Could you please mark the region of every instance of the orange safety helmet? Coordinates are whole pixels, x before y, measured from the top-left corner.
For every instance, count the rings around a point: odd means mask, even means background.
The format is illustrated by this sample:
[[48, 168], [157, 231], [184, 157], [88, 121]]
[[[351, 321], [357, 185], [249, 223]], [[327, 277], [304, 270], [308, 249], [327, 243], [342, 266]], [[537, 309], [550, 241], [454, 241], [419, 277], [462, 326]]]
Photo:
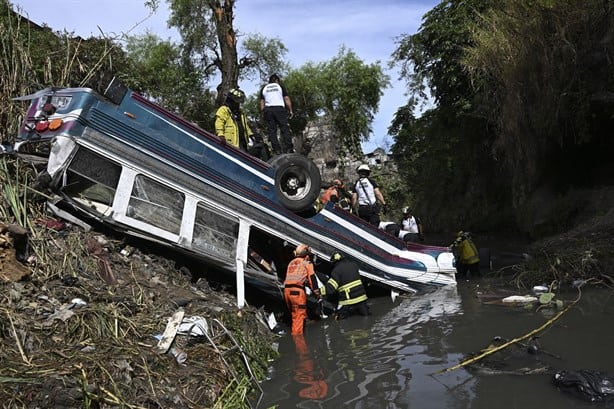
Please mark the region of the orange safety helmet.
[[307, 245], [303, 244], [299, 244], [294, 251], [294, 255], [297, 257], [301, 257], [306, 256], [311, 254], [311, 248]]

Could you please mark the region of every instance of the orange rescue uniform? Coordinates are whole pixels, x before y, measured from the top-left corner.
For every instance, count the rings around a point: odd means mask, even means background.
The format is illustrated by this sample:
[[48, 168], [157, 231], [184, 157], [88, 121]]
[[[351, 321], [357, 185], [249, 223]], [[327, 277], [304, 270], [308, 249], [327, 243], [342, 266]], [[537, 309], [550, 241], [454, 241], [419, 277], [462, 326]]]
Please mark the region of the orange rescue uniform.
[[292, 319], [291, 334], [296, 335], [303, 333], [304, 323], [307, 318], [307, 297], [305, 287], [308, 286], [317, 296], [319, 292], [318, 286], [313, 265], [308, 259], [307, 256], [294, 258], [288, 266], [284, 286], [284, 297], [291, 314]]

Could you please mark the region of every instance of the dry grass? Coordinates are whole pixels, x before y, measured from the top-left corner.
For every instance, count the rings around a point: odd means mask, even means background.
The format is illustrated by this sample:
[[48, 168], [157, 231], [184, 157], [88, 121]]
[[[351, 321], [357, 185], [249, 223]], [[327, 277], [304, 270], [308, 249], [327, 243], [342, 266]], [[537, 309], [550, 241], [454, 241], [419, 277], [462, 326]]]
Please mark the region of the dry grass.
[[[192, 283], [173, 261], [137, 248], [128, 257], [120, 252], [127, 245], [123, 238], [114, 238], [95, 232], [85, 232], [81, 228], [47, 223], [52, 219], [41, 211], [41, 204], [32, 202], [38, 195], [28, 195], [19, 217], [15, 217], [13, 207], [4, 196], [0, 202], [0, 210], [5, 224], [14, 223], [23, 216], [27, 217], [30, 249], [28, 263], [32, 274], [25, 281], [0, 283], [0, 399], [2, 408], [59, 407], [66, 408], [163, 408], [248, 407], [245, 398], [252, 390], [245, 365], [237, 354], [226, 357], [237, 376], [236, 380], [205, 337], [176, 336], [173, 346], [188, 354], [185, 364], [178, 363], [172, 354], [159, 354], [155, 351], [156, 335], [163, 333], [168, 318], [179, 308], [184, 308], [186, 316], [199, 316], [207, 320], [218, 319], [231, 331], [249, 358], [251, 368], [260, 380], [264, 379], [268, 360], [276, 354], [271, 348], [272, 335], [262, 322], [260, 312], [250, 307], [236, 309], [234, 296], [223, 290], [214, 291], [205, 279]], [[21, 204], [28, 187], [14, 183], [11, 188]], [[228, 339], [220, 339], [219, 349], [226, 350], [232, 346]], [[3, 187], [12, 178], [1, 172]], [[72, 303], [77, 297], [87, 304], [81, 307]], [[21, 165], [11, 164], [8, 171], [19, 169]], [[4, 247], [1, 251], [15, 251]]]

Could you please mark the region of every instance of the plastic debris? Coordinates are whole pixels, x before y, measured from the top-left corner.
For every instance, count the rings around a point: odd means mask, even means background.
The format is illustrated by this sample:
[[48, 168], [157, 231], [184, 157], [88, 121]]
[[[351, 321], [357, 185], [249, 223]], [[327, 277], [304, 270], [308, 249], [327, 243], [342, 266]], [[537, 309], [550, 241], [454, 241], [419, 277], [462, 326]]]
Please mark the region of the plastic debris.
[[519, 295], [513, 295], [502, 299], [502, 302], [507, 303], [530, 303], [538, 301], [536, 297], [528, 295], [521, 296]]
[[166, 353], [174, 340], [184, 316], [185, 312], [182, 310], [178, 310], [170, 317], [164, 332], [157, 345], [156, 349], [158, 353]]
[[184, 317], [181, 323], [178, 328], [177, 332], [178, 334], [194, 336], [203, 336], [208, 333], [208, 325], [205, 319], [199, 316], [194, 316], [190, 317]]
[[187, 353], [184, 351], [178, 348], [174, 347], [171, 347], [169, 351], [170, 354], [175, 357], [176, 362], [181, 365], [185, 365], [185, 363], [187, 360]]

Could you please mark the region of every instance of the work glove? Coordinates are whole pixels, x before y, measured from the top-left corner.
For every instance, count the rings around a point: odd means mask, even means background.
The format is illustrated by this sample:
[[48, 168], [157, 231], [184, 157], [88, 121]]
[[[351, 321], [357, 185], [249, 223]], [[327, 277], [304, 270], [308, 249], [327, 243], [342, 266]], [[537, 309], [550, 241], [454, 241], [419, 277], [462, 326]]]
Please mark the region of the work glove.
[[221, 139], [220, 140], [221, 145], [226, 145], [226, 141], [227, 142], [224, 136], [223, 135], [219, 135], [217, 136]]
[[294, 115], [292, 111], [291, 110], [288, 114], [288, 119], [292, 119]]

